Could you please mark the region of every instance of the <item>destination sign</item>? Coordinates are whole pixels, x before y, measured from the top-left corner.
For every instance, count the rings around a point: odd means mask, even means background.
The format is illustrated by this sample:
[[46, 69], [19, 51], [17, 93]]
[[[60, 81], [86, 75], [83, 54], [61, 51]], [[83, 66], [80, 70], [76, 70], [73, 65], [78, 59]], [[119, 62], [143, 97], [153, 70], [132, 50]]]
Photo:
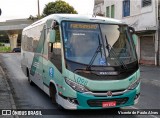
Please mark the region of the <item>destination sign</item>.
[[74, 24], [70, 24], [70, 28], [75, 29], [97, 29], [98, 25], [96, 24], [82, 24], [72, 23]]

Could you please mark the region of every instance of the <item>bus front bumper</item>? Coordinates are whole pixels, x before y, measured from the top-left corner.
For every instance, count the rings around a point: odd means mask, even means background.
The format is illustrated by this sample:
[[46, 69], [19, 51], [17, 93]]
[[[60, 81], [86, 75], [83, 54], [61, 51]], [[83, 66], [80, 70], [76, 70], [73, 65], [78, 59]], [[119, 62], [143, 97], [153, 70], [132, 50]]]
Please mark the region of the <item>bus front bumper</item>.
[[[96, 97], [92, 95], [89, 95], [82, 93], [77, 92], [77, 98], [68, 98], [61, 95], [58, 95], [57, 99], [57, 103], [61, 105], [63, 108], [68, 109], [73, 109], [71, 110], [78, 109], [101, 109], [112, 108], [116, 108], [128, 106], [131, 106], [137, 103], [138, 103], [138, 102], [140, 95], [140, 82], [139, 85], [133, 90], [128, 91], [122, 95], [115, 96], [109, 97]], [[102, 104], [106, 102], [116, 102], [116, 106], [104, 107]]]

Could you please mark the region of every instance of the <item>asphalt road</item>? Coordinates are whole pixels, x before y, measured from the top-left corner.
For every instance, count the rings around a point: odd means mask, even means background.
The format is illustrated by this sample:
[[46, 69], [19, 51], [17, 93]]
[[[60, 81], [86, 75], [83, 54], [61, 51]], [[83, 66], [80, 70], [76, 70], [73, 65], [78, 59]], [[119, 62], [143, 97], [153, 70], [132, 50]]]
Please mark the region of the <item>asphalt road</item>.
[[[42, 91], [36, 86], [30, 86], [27, 79], [21, 70], [20, 65], [20, 59], [21, 61], [20, 53], [8, 53], [4, 54], [2, 53], [0, 54], [0, 58], [2, 61], [2, 65], [5, 72], [7, 76], [9, 84], [12, 90], [12, 92], [17, 109], [51, 109], [56, 111], [60, 114], [55, 114], [54, 117], [61, 118], [68, 118], [81, 117], [79, 118], [85, 117], [83, 118], [90, 117], [94, 118], [92, 117], [98, 118], [96, 117], [105, 118], [129, 118], [127, 117], [134, 118], [159, 118], [160, 116], [160, 115], [107, 115], [107, 112], [113, 112], [113, 111], [117, 112], [115, 109], [99, 111], [99, 110], [93, 112], [88, 111], [89, 115], [84, 114], [83, 116], [84, 111], [78, 111], [78, 115], [72, 114], [72, 111], [57, 110], [57, 106], [51, 103], [51, 101], [49, 97]], [[145, 68], [145, 65], [140, 68], [142, 69], [141, 74], [142, 81], [141, 88], [141, 95], [139, 103], [135, 106], [122, 108], [121, 110], [126, 109], [140, 109], [138, 110], [147, 109], [160, 109], [160, 101], [159, 103], [160, 95], [160, 68], [152, 67], [152, 69]], [[53, 117], [48, 115], [46, 116], [39, 116], [42, 117]], [[19, 116], [20, 118], [27, 117], [29, 116]], [[66, 112], [71, 114], [72, 115], [66, 115]]]

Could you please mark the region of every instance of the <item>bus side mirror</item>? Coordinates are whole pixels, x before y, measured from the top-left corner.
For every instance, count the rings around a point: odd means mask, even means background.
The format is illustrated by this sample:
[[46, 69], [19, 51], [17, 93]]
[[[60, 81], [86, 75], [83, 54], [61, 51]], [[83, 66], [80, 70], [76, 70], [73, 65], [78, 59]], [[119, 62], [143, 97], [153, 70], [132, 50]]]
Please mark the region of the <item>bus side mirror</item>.
[[135, 34], [132, 34], [132, 38], [135, 45], [136, 46], [137, 46], [138, 38], [139, 37]]
[[131, 34], [135, 34], [135, 29], [132, 27], [128, 27], [129, 31]]
[[137, 46], [138, 38], [138, 37], [135, 33], [135, 29], [132, 27], [128, 27], [128, 29], [132, 36], [133, 41], [135, 45], [136, 46]]
[[51, 29], [53, 30], [57, 28], [59, 25], [59, 23], [58, 22], [54, 20], [51, 25]]
[[55, 30], [51, 30], [49, 34], [49, 41], [50, 43], [54, 43], [55, 42], [56, 32]]

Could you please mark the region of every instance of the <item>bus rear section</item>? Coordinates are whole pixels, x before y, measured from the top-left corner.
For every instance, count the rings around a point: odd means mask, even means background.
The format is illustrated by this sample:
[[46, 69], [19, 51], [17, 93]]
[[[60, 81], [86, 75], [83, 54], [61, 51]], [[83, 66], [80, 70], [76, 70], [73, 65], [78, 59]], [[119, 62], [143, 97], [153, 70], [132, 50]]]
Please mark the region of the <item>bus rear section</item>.
[[[111, 19], [107, 19], [100, 17], [95, 20], [97, 18], [87, 17], [80, 17], [77, 15], [65, 15], [61, 14], [59, 15], [53, 15], [51, 19], [45, 21], [41, 29], [39, 39], [39, 43], [35, 43], [38, 45], [33, 54], [33, 58], [30, 63], [28, 67], [30, 78], [37, 85], [52, 98], [52, 102], [57, 103], [66, 109], [97, 109], [116, 108], [134, 105], [138, 102], [140, 95], [140, 73], [137, 56], [135, 48], [135, 38], [133, 40], [134, 30], [126, 25], [118, 21]], [[22, 57], [24, 52], [22, 48]], [[24, 68], [26, 64], [22, 64]], [[38, 82], [36, 78], [40, 78]], [[43, 46], [38, 46], [41, 44]]]

